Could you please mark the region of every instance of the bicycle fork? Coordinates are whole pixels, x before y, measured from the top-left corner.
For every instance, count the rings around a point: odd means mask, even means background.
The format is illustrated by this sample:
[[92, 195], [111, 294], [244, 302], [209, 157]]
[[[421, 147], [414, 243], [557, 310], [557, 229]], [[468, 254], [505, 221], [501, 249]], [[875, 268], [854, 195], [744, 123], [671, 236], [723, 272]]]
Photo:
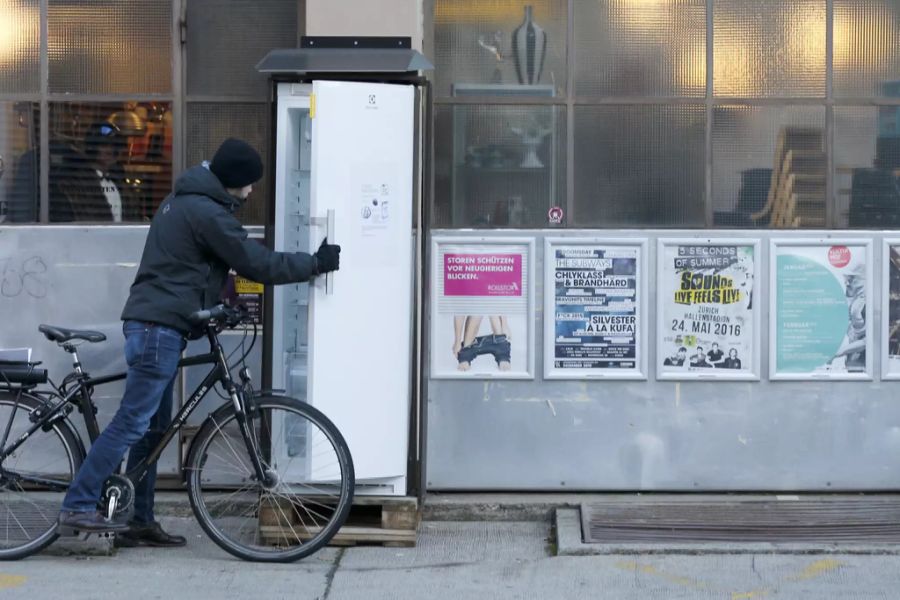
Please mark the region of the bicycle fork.
[[266, 487], [274, 486], [277, 482], [276, 478], [273, 472], [265, 467], [260, 457], [260, 449], [259, 442], [253, 432], [251, 425], [251, 420], [247, 413], [245, 400], [242, 393], [239, 393], [232, 383], [229, 392], [235, 412], [236, 419], [238, 423], [240, 431], [250, 455], [250, 459], [258, 480]]
[[239, 376], [243, 385], [240, 391], [231, 377], [223, 351], [220, 345], [216, 344], [216, 351], [226, 390], [231, 400], [240, 431], [248, 451], [252, 465], [258, 481], [267, 487], [274, 486], [276, 482], [273, 473], [265, 468], [260, 458], [258, 441], [253, 434], [246, 408], [247, 404], [245, 400], [243, 387], [244, 389], [250, 381], [249, 371], [245, 368], [241, 369]]

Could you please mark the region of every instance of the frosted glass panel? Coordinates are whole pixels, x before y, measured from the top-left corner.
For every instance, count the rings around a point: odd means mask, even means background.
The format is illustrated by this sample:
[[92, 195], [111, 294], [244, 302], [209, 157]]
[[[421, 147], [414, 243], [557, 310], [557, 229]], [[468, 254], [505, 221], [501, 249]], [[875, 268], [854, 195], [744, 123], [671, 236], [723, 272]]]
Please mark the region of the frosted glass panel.
[[40, 113], [38, 104], [29, 102], [0, 102], [0, 223], [28, 223], [37, 221], [40, 191], [39, 185], [40, 159], [38, 150]]
[[623, 96], [681, 96], [704, 97], [706, 84], [706, 0], [575, 0], [576, 86], [577, 95]]
[[245, 224], [264, 224], [269, 203], [275, 201], [270, 195], [268, 169], [275, 169], [269, 157], [269, 127], [271, 116], [268, 105], [261, 103], [204, 103], [192, 102], [187, 105], [186, 144], [186, 165], [191, 166], [199, 164], [204, 160], [210, 160], [221, 142], [230, 137], [235, 137], [246, 141], [260, 153], [266, 171], [260, 181], [254, 184], [252, 193], [242, 208], [238, 210], [237, 215]]
[[835, 189], [837, 212], [837, 227], [860, 227], [876, 229], [886, 228], [893, 229], [900, 228], [900, 106], [861, 107], [834, 107], [834, 145]]
[[0, 0], [0, 93], [13, 93], [36, 92], [40, 91], [40, 4], [39, 0]]
[[720, 97], [825, 96], [826, 66], [826, 0], [715, 0], [714, 5], [714, 94]]
[[700, 105], [668, 106], [577, 106], [575, 114], [575, 222], [569, 225], [584, 226], [672, 226], [691, 227], [704, 225], [705, 108]]
[[[436, 0], [434, 9], [435, 79], [435, 93], [438, 97], [451, 95], [455, 84], [543, 84], [553, 86], [559, 94], [566, 87], [566, 0], [534, 0], [530, 2], [519, 0]], [[530, 29], [535, 50], [529, 54], [528, 33]], [[530, 7], [531, 16], [529, 29], [527, 15]], [[531, 70], [528, 66], [530, 61], [535, 65]]]
[[169, 94], [172, 90], [173, 73], [172, 58], [172, 2], [168, 0], [88, 0], [48, 0], [49, 56], [49, 88], [51, 92], [107, 94]]
[[256, 71], [255, 66], [270, 50], [278, 48], [292, 48], [297, 46], [298, 0], [190, 0], [187, 4], [187, 73], [186, 82], [188, 94], [255, 95], [264, 100], [267, 96], [267, 76]]
[[713, 191], [714, 225], [718, 227], [771, 227], [776, 228], [825, 227], [826, 201], [825, 107], [777, 106], [756, 107], [740, 106], [720, 106], [713, 113]]
[[900, 97], [900, 3], [896, 0], [834, 0], [834, 92], [836, 96], [881, 96]]
[[436, 202], [433, 218], [434, 225], [461, 227], [547, 227], [549, 209], [564, 202], [565, 188], [565, 108], [552, 106], [493, 106], [442, 106], [435, 112], [438, 139], [447, 141], [436, 145]]

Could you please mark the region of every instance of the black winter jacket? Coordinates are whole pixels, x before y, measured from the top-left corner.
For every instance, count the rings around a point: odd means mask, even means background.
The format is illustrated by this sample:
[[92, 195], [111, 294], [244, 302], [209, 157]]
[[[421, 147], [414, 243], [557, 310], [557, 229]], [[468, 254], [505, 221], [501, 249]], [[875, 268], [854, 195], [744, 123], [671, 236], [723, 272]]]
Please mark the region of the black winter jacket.
[[177, 179], [173, 193], [162, 202], [152, 220], [137, 274], [121, 316], [122, 320], [136, 320], [156, 323], [170, 327], [190, 336], [194, 327], [188, 318], [193, 312], [217, 305], [230, 267], [243, 277], [265, 284], [278, 284], [307, 281], [313, 274], [313, 258], [310, 254], [273, 252], [249, 237], [247, 232], [233, 214], [241, 201], [228, 194], [216, 176], [202, 165], [187, 170]]

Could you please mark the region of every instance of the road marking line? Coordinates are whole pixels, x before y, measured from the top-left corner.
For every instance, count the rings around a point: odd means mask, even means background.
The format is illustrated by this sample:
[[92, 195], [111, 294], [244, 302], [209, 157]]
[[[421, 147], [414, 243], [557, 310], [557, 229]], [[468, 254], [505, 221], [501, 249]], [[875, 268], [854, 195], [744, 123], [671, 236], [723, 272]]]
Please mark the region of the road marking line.
[[764, 590], [756, 590], [748, 592], [732, 592], [731, 596], [731, 600], [748, 600], [765, 597], [769, 594], [770, 590], [762, 589]]
[[788, 580], [795, 581], [808, 580], [819, 576], [825, 573], [832, 571], [841, 567], [844, 564], [834, 559], [824, 559], [815, 562], [810, 565], [799, 574], [788, 578]]
[[25, 583], [27, 578], [24, 576], [16, 575], [0, 574], [0, 590], [13, 588], [18, 587]]
[[708, 589], [708, 584], [688, 578], [669, 574], [659, 570], [655, 567], [651, 565], [638, 563], [634, 561], [618, 561], [615, 566], [621, 569], [638, 572], [648, 575], [654, 576], [672, 583], [695, 589]]

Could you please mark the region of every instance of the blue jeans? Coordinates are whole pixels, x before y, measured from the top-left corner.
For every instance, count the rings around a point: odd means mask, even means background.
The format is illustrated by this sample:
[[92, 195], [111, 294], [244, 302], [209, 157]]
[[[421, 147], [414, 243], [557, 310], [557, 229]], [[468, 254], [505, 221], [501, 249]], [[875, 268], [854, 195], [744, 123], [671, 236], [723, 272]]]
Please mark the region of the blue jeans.
[[[180, 332], [164, 326], [136, 321], [126, 321], [123, 326], [125, 338], [125, 352], [128, 369], [124, 394], [119, 408], [112, 420], [94, 443], [71, 485], [63, 502], [62, 510], [74, 512], [91, 512], [96, 510], [105, 480], [117, 470], [126, 451], [130, 448], [128, 466], [129, 470], [147, 456], [171, 421], [173, 389], [179, 359], [187, 341]], [[153, 508], [156, 467], [155, 463], [143, 479], [135, 485], [135, 508], [134, 521], [141, 523], [154, 522]]]

